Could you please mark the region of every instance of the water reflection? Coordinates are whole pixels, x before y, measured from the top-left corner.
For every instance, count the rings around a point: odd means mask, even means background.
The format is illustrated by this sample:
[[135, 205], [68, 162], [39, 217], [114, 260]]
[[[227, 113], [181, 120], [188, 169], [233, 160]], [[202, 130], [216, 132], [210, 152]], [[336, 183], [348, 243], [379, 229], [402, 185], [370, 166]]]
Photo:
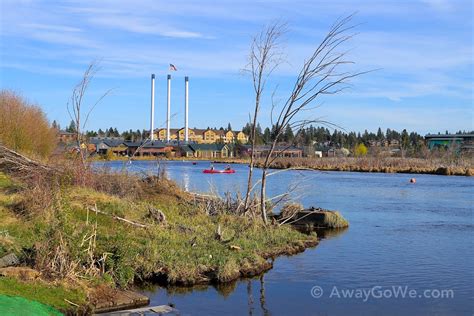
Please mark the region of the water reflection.
[[190, 177], [189, 173], [184, 173], [183, 176], [183, 187], [185, 191], [189, 191], [190, 189]]

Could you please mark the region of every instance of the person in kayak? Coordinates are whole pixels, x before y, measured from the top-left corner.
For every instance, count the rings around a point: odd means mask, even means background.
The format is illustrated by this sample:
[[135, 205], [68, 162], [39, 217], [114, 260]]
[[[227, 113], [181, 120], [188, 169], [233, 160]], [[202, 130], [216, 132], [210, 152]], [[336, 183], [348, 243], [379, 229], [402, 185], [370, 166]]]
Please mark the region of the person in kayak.
[[213, 171], [214, 170], [214, 166], [211, 162], [210, 166], [210, 170]]
[[231, 170], [231, 167], [228, 163], [225, 168], [226, 172], [227, 171]]

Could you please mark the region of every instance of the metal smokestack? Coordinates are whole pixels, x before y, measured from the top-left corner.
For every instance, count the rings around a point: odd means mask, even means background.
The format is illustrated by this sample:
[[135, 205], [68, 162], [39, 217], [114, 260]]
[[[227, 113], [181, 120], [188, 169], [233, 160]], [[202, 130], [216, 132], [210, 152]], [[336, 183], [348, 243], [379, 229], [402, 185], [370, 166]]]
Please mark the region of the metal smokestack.
[[188, 142], [189, 135], [188, 134], [188, 110], [189, 112], [188, 105], [189, 100], [188, 95], [189, 97], [188, 93], [189, 79], [187, 75], [185, 78], [185, 142]]
[[171, 88], [171, 75], [168, 74], [167, 79], [167, 137], [166, 135], [167, 142], [170, 142], [170, 106]]
[[152, 74], [151, 77], [151, 111], [150, 130], [150, 138], [153, 142], [154, 138], [154, 112], [155, 94], [155, 74]]

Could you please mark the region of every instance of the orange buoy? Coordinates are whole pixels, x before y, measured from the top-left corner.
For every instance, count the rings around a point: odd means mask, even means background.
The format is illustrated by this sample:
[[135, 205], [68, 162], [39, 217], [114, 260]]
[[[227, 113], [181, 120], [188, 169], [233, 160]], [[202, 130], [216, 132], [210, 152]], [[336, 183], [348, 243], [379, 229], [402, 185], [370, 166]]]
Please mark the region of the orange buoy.
[[409, 182], [412, 183], [416, 183], [416, 179], [415, 178], [411, 178]]

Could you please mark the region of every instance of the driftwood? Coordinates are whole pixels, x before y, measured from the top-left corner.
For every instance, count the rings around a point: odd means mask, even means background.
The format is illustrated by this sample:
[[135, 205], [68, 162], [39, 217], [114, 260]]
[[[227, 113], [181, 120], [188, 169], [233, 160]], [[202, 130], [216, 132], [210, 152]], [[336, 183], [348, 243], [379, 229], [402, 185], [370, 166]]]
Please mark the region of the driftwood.
[[40, 162], [33, 160], [10, 149], [0, 144], [0, 171], [5, 173], [19, 177], [30, 177], [41, 172], [49, 174], [54, 174], [59, 172], [55, 169]]
[[104, 215], [109, 216], [116, 220], [122, 221], [131, 225], [142, 228], [146, 228], [149, 226], [144, 224], [143, 224], [126, 219], [118, 216], [101, 211], [96, 208], [98, 207], [92, 207], [88, 209], [93, 212]]
[[339, 212], [326, 210], [319, 208], [315, 208], [313, 207], [308, 209], [303, 209], [292, 212], [289, 214], [281, 214], [274, 216], [279, 225], [291, 225], [295, 227], [320, 228], [344, 228], [349, 226], [348, 222]]

